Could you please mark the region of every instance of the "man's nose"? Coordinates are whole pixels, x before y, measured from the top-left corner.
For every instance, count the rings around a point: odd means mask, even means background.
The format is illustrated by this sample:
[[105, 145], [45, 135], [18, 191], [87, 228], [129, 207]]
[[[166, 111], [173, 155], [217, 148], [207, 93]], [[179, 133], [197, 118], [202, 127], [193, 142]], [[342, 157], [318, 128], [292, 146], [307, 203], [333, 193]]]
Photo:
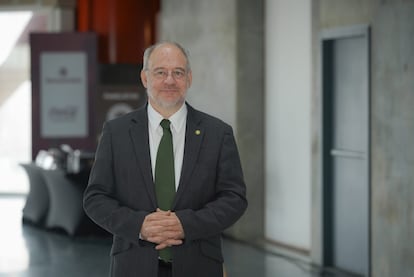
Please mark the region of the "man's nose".
[[173, 76], [173, 72], [168, 72], [166, 77], [164, 81], [164, 82], [169, 83], [175, 83], [176, 80], [175, 79]]

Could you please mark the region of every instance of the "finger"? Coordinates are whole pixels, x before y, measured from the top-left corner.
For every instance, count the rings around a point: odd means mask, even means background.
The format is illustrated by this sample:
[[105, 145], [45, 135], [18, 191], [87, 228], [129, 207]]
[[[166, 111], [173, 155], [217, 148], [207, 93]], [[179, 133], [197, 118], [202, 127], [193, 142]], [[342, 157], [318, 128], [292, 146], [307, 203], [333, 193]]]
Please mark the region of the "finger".
[[156, 250], [160, 250], [168, 247], [180, 245], [184, 242], [181, 240], [168, 240], [166, 241], [165, 241], [159, 244], [155, 247]]
[[150, 221], [154, 221], [164, 218], [168, 216], [166, 212], [155, 212], [146, 216], [145, 220]]
[[165, 215], [169, 215], [167, 216], [171, 215], [171, 211], [169, 210], [165, 211], [160, 209], [161, 208], [157, 208], [156, 211], [156, 213], [160, 213]]
[[166, 248], [169, 247], [167, 244], [160, 244], [156, 245], [155, 249], [157, 250], [161, 250]]
[[170, 232], [166, 232], [152, 233], [148, 235], [147, 234], [146, 240], [151, 241], [149, 242], [160, 243], [169, 240], [180, 240], [183, 238], [180, 232], [174, 231], [176, 232], [174, 232], [168, 231]]
[[168, 238], [161, 236], [152, 236], [147, 238], [147, 241], [157, 244], [157, 245], [162, 244], [166, 241], [168, 241]]
[[181, 229], [180, 224], [179, 224], [174, 220], [170, 218], [161, 218], [159, 219], [147, 222], [146, 227], [157, 227], [164, 228], [164, 230], [175, 229]]
[[148, 218], [144, 219], [144, 222], [142, 223], [145, 223], [153, 225], [157, 225], [165, 226], [174, 224], [177, 221], [173, 218], [165, 214], [159, 214], [157, 215], [152, 216], [148, 216]]
[[164, 243], [169, 245], [170, 246], [175, 246], [183, 244], [183, 240], [177, 239], [170, 239], [164, 242]]

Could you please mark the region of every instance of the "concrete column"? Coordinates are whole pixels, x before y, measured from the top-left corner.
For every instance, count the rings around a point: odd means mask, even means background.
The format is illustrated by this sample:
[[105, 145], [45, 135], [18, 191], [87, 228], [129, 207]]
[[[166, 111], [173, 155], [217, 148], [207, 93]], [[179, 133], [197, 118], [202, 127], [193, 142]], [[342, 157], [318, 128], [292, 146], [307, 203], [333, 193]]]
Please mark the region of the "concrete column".
[[248, 191], [249, 208], [244, 217], [230, 231], [235, 237], [246, 238], [251, 242], [257, 240], [261, 240], [264, 236], [264, 193], [265, 189], [264, 178], [264, 113], [264, 26], [264, 0], [250, 1], [237, 1], [236, 13], [237, 19], [237, 41], [235, 50], [237, 53], [236, 59], [237, 63], [236, 104], [236, 113], [237, 139], [247, 185]]
[[383, 1], [374, 8], [377, 12], [373, 14], [372, 43], [372, 143], [371, 151], [372, 155], [372, 220], [372, 276], [414, 276], [414, 203], [414, 149], [413, 145], [414, 133], [414, 57], [413, 53], [414, 45], [414, 1]]
[[162, 0], [161, 5], [159, 39], [177, 41], [189, 48], [193, 71], [193, 85], [189, 92], [188, 99], [191, 104], [204, 111], [217, 116], [233, 126], [235, 132], [247, 184], [249, 205], [247, 212], [241, 220], [233, 227], [226, 231], [228, 235], [241, 239], [245, 239], [251, 242], [263, 238], [264, 229], [263, 224], [264, 187], [263, 178], [263, 109], [263, 10], [263, 0], [256, 1], [244, 0], [213, 0], [209, 1], [197, 0]]

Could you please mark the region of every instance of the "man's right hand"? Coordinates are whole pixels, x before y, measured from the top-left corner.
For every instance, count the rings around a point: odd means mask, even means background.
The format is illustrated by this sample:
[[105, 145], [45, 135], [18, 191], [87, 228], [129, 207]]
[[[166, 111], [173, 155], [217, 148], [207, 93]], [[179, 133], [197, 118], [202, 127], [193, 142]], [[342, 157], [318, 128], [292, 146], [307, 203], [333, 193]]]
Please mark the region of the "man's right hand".
[[142, 225], [141, 230], [141, 238], [150, 242], [157, 244], [156, 249], [158, 250], [175, 245], [182, 245], [184, 237], [184, 232], [181, 223], [178, 218], [173, 212], [169, 211], [164, 211], [157, 209], [158, 210], [146, 216]]

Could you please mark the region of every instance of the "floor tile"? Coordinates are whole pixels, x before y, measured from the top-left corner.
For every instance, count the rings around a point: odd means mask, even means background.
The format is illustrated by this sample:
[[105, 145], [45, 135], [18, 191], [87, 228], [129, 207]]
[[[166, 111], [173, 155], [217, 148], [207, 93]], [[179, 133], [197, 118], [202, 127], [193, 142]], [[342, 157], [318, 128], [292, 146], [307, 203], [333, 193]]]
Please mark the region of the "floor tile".
[[[22, 210], [25, 199], [21, 197], [0, 197], [0, 217], [2, 221], [0, 240], [1, 249], [0, 254], [0, 276], [17, 277], [95, 277], [108, 276], [109, 264], [109, 253], [111, 245], [111, 239], [107, 237], [94, 237], [88, 236], [71, 238], [61, 233], [48, 231], [26, 224], [22, 224]], [[224, 239], [223, 246], [225, 261], [225, 266], [229, 277], [301, 277], [322, 276], [345, 277], [345, 275], [324, 271], [318, 268], [312, 267], [306, 262], [263, 250], [234, 240]]]

